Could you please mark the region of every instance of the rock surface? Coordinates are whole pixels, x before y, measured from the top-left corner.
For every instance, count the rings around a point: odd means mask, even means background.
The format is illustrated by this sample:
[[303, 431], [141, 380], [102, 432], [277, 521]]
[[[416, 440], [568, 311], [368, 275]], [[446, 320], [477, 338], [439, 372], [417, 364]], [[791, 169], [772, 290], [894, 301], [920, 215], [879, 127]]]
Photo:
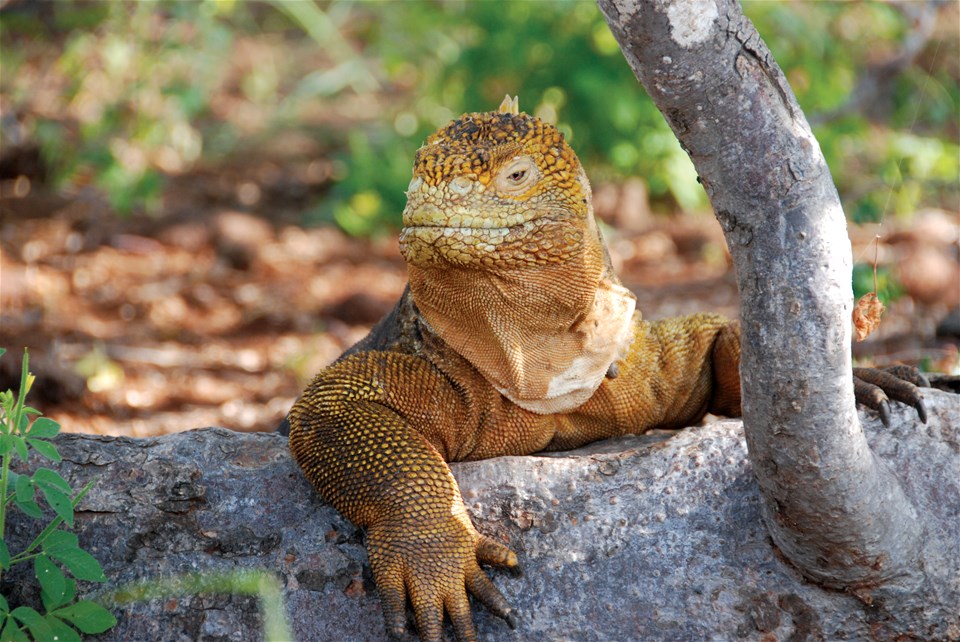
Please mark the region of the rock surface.
[[[464, 496], [479, 529], [508, 543], [518, 552], [525, 571], [522, 578], [494, 572], [494, 580], [519, 612], [521, 622], [515, 632], [478, 606], [476, 618], [481, 640], [608, 641], [643, 640], [842, 640], [887, 638], [883, 617], [852, 595], [824, 590], [803, 579], [774, 549], [759, 515], [760, 499], [747, 458], [740, 421], [727, 420], [681, 431], [666, 441], [637, 436], [599, 443], [578, 451], [540, 456], [503, 458], [453, 465]], [[290, 624], [298, 641], [385, 640], [383, 621], [359, 531], [317, 498], [289, 456], [285, 438], [274, 434], [242, 434], [212, 427], [149, 440], [63, 434], [57, 442], [64, 459], [61, 471], [76, 488], [96, 477], [97, 483], [78, 508], [77, 525], [81, 543], [102, 562], [112, 587], [138, 580], [189, 572], [260, 568], [277, 574], [284, 586]], [[960, 515], [960, 403], [955, 395], [928, 390], [929, 424], [920, 424], [910, 410], [896, 403], [892, 429], [885, 431], [873, 417], [863, 420], [874, 452], [896, 470], [921, 515], [936, 515], [945, 529], [927, 533], [941, 540], [945, 556], [960, 554], [960, 519], [945, 518]], [[183, 596], [117, 608], [118, 626], [95, 640], [255, 640], [263, 638], [256, 598], [227, 595]], [[960, 639], [960, 615], [948, 616], [940, 631], [916, 631], [917, 639]], [[12, 539], [26, 539], [37, 524], [13, 512]], [[35, 581], [20, 582], [5, 576], [3, 592], [36, 591]], [[960, 577], [948, 589], [948, 600], [960, 596]]]

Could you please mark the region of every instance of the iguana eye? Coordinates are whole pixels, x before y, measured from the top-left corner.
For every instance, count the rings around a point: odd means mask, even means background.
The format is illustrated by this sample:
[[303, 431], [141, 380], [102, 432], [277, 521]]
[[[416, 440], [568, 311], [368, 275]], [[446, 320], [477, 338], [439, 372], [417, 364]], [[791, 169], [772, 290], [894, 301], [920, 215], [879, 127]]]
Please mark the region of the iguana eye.
[[532, 186], [539, 177], [535, 163], [530, 157], [524, 156], [515, 159], [504, 166], [495, 179], [496, 188], [500, 191], [510, 194], [518, 194], [524, 192]]

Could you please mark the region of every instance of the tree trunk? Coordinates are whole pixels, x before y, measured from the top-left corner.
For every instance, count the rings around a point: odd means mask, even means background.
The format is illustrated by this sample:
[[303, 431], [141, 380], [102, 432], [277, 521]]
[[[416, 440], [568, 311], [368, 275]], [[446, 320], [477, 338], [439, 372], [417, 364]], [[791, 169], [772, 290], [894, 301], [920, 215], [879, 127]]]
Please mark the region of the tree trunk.
[[933, 550], [943, 550], [944, 542], [931, 542], [937, 526], [917, 512], [894, 473], [874, 456], [866, 442], [853, 399], [850, 349], [852, 296], [850, 248], [840, 201], [820, 149], [782, 72], [738, 3], [728, 0], [598, 0], [626, 58], [691, 157], [722, 226], [735, 264], [741, 299], [743, 417], [751, 461], [764, 498], [763, 515], [776, 545], [806, 576], [827, 586], [851, 590], [865, 600], [895, 596], [901, 603], [887, 606], [898, 614], [917, 606], [916, 594], [928, 592], [921, 600], [947, 599], [931, 585], [956, 586], [956, 561], [927, 559]]

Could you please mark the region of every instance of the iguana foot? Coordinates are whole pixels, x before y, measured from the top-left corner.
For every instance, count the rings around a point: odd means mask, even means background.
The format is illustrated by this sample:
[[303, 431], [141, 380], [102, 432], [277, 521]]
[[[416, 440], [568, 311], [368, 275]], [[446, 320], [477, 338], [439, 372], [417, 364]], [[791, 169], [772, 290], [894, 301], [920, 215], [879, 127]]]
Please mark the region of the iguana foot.
[[512, 569], [518, 568], [517, 556], [512, 550], [475, 530], [466, 516], [451, 515], [445, 519], [411, 524], [383, 524], [371, 528], [368, 533], [368, 548], [370, 561], [380, 596], [388, 635], [393, 639], [402, 639], [406, 628], [406, 605], [408, 596], [413, 609], [421, 642], [440, 642], [443, 638], [443, 618], [445, 612], [450, 617], [458, 642], [476, 642], [477, 636], [467, 595], [471, 595], [494, 614], [504, 619], [511, 628], [516, 627], [516, 615], [504, 597], [481, 568], [480, 563]]
[[916, 367], [897, 365], [885, 369], [863, 368], [854, 368], [854, 390], [856, 401], [878, 412], [884, 426], [890, 426], [890, 413], [889, 398], [908, 404], [915, 408], [921, 421], [927, 423], [927, 414], [920, 387], [930, 387], [929, 381]]

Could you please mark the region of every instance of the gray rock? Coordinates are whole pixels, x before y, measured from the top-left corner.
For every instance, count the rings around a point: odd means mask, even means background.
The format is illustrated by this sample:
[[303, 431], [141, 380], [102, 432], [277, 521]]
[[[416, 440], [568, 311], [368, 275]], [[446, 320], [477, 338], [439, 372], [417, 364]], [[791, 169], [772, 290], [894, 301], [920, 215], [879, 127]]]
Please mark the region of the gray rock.
[[[822, 589], [806, 580], [779, 556], [760, 518], [760, 498], [746, 454], [740, 421], [727, 420], [681, 431], [671, 438], [631, 437], [600, 443], [572, 452], [526, 457], [507, 457], [453, 466], [478, 529], [515, 547], [525, 571], [521, 578], [494, 571], [494, 580], [520, 613], [516, 632], [477, 606], [476, 619], [482, 640], [616, 641], [635, 640], [840, 640], [888, 638], [884, 611], [849, 594]], [[63, 435], [56, 442], [65, 459], [60, 470], [76, 488], [96, 477], [97, 483], [78, 509], [77, 528], [82, 544], [103, 563], [111, 588], [139, 580], [196, 572], [267, 569], [282, 580], [291, 628], [299, 641], [385, 640], [382, 617], [360, 532], [316, 496], [288, 454], [286, 439], [276, 434], [245, 434], [210, 428], [150, 439]], [[928, 535], [940, 539], [945, 558], [960, 554], [960, 407], [956, 396], [930, 389], [926, 393], [930, 423], [919, 424], [910, 410], [898, 405], [889, 431], [872, 417], [863, 419], [875, 454], [896, 470], [920, 514], [935, 516], [945, 529]], [[117, 608], [119, 625], [96, 640], [250, 640], [263, 639], [257, 599], [238, 595], [184, 595]], [[960, 608], [945, 612], [941, 629], [915, 632], [917, 639], [960, 639]], [[21, 582], [16, 573], [4, 578], [4, 590], [15, 602], [35, 600], [36, 582]], [[20, 542], [36, 532], [36, 523], [14, 511], [11, 536]], [[957, 600], [959, 578], [945, 588], [944, 600]], [[102, 587], [86, 583], [82, 588], [88, 595]]]

